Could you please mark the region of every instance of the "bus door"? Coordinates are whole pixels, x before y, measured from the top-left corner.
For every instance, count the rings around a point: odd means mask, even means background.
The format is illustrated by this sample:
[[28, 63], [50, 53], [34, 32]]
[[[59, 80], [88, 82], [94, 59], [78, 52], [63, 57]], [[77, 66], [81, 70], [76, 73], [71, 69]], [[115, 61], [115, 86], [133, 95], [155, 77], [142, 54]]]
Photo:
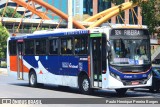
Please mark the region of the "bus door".
[[18, 70], [17, 73], [18, 79], [23, 79], [23, 40], [18, 40], [17, 43], [17, 66]]
[[95, 36], [94, 38], [94, 35], [91, 39], [90, 46], [91, 46], [90, 48], [91, 56], [90, 54], [91, 58], [91, 76], [92, 80], [91, 78], [91, 83], [93, 87], [100, 87], [101, 89], [102, 85], [102, 75], [104, 71], [105, 73], [106, 69], [106, 47], [105, 43], [106, 45], [106, 41], [105, 37], [99, 36], [101, 37], [97, 36], [99, 37]]

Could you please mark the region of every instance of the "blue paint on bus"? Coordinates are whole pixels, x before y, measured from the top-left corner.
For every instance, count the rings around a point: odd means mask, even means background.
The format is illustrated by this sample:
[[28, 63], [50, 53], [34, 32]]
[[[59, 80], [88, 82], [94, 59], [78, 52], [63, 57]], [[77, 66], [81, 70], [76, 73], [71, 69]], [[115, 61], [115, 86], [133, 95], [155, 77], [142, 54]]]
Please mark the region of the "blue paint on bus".
[[[80, 72], [81, 71], [85, 71], [88, 75], [88, 63], [87, 59], [86, 61], [80, 61], [80, 57], [81, 58], [83, 57], [76, 56], [50, 56], [52, 55], [48, 56], [47, 60], [46, 57], [47, 56], [37, 56], [40, 58], [37, 60], [33, 57], [35, 56], [26, 56], [24, 55], [23, 59], [34, 68], [39, 68], [38, 63], [40, 61], [45, 69], [49, 72], [56, 75], [60, 75], [77, 76]], [[87, 56], [82, 56], [84, 57], [82, 58], [87, 58]]]
[[67, 35], [70, 36], [74, 37], [80, 35], [85, 34], [83, 35], [88, 34], [89, 34], [89, 30], [79, 30], [75, 31], [65, 32], [63, 31], [59, 33], [46, 33], [38, 34], [34, 34], [22, 36], [17, 37], [19, 36], [13, 37], [11, 37], [11, 40], [18, 40], [23, 39], [21, 40], [26, 39], [33, 39], [40, 38], [55, 37], [66, 37]]
[[146, 79], [151, 72], [151, 69], [148, 70], [148, 72], [143, 71], [146, 73], [143, 73], [139, 74], [141, 73], [137, 74], [131, 74], [121, 73], [121, 72], [117, 70], [112, 68], [113, 67], [109, 67], [110, 72], [117, 75], [122, 79], [120, 80], [135, 80]]

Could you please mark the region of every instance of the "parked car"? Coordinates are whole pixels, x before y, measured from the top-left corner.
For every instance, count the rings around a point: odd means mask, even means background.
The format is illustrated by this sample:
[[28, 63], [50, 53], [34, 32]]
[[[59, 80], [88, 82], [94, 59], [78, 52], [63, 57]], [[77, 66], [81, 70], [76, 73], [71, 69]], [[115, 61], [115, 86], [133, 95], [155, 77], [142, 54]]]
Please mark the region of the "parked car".
[[151, 92], [158, 92], [160, 89], [160, 64], [158, 67], [154, 67], [154, 65], [152, 69], [153, 73], [152, 84], [151, 88], [150, 86], [149, 89]]
[[[152, 71], [153, 75], [152, 82], [152, 86], [146, 87], [140, 87], [142, 88], [146, 88], [150, 90], [150, 92], [159, 92], [160, 90], [160, 65], [152, 65]], [[133, 90], [132, 91], [136, 88], [132, 88], [129, 90]]]
[[160, 64], [160, 59], [154, 59], [156, 60], [152, 61], [152, 64], [156, 64], [154, 65], [159, 64]]

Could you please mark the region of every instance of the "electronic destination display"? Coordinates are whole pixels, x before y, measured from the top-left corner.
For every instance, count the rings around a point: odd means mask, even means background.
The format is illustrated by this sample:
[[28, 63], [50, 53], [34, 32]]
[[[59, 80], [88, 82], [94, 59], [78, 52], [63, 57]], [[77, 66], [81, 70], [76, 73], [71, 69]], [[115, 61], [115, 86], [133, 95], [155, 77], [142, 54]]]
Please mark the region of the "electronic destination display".
[[111, 36], [136, 36], [145, 35], [149, 35], [148, 30], [146, 29], [112, 29], [111, 32]]

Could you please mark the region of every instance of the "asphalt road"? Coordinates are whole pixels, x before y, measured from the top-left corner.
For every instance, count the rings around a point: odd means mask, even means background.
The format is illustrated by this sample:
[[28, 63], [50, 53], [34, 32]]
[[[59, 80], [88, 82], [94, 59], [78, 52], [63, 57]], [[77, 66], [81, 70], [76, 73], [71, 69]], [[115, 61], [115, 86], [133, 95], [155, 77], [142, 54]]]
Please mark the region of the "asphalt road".
[[[79, 93], [78, 89], [67, 87], [63, 87], [51, 85], [46, 85], [43, 87], [33, 88], [28, 86], [28, 81], [18, 80], [9, 76], [5, 74], [0, 74], [0, 98], [114, 98], [119, 98], [114, 90], [95, 90], [93, 94], [89, 95], [83, 95]], [[132, 98], [160, 98], [160, 92], [158, 93], [150, 93], [148, 89], [138, 88], [133, 91], [129, 90], [123, 98], [127, 98], [125, 99]], [[61, 107], [65, 106], [67, 105], [63, 105]], [[114, 107], [114, 105], [111, 106]], [[57, 106], [59, 106], [58, 104]], [[73, 106], [72, 104], [71, 106]], [[80, 106], [79, 104], [78, 106]]]
[[[28, 82], [29, 81], [20, 80], [16, 80], [16, 79], [11, 77], [7, 75], [0, 74], [0, 89], [1, 95], [0, 93], [0, 98], [11, 98], [9, 97], [16, 98], [118, 98], [116, 92], [113, 90], [95, 90], [93, 94], [89, 95], [83, 95], [79, 93], [78, 89], [74, 88], [58, 86], [50, 85], [44, 85], [44, 87], [40, 87], [36, 88], [29, 87]], [[122, 97], [127, 98], [160, 98], [160, 92], [158, 93], [150, 93], [148, 89], [138, 88], [133, 91], [129, 90], [128, 90], [125, 96]]]

